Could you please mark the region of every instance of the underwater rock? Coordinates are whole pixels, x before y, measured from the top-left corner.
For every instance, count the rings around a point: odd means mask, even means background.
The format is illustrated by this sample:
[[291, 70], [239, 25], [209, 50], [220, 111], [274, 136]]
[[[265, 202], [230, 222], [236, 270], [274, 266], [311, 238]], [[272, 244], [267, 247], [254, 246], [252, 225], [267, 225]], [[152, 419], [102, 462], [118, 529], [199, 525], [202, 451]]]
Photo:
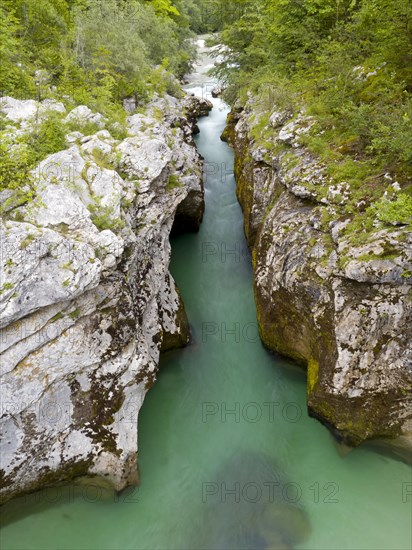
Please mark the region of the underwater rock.
[[203, 484], [203, 504], [202, 525], [197, 527], [195, 536], [191, 547], [214, 550], [270, 550], [282, 550], [291, 549], [306, 540], [310, 532], [309, 520], [300, 502], [295, 502], [295, 492], [287, 490], [292, 484], [287, 478], [282, 470], [264, 453], [246, 451], [238, 454], [224, 464], [213, 480]]

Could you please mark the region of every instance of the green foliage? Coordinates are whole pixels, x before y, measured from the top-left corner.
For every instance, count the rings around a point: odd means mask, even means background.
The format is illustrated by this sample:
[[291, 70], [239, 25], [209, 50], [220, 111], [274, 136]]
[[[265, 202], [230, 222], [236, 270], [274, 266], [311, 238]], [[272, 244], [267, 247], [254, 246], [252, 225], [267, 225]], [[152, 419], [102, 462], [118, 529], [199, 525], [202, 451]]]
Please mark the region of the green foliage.
[[100, 231], [104, 230], [109, 229], [116, 232], [124, 228], [125, 224], [124, 220], [120, 219], [114, 218], [114, 211], [112, 206], [106, 205], [101, 205], [101, 197], [95, 197], [95, 203], [89, 206], [89, 210], [91, 214], [91, 219], [94, 224]]
[[24, 67], [28, 62], [28, 53], [22, 46], [22, 42], [19, 36], [19, 21], [11, 2], [5, 1], [0, 4], [0, 34], [1, 38], [0, 45], [0, 89], [5, 95], [9, 95], [13, 94], [22, 97], [26, 94], [34, 94], [36, 89], [34, 79]]
[[405, 101], [391, 106], [392, 108], [386, 109], [384, 113], [381, 110], [380, 116], [375, 116], [373, 123], [373, 130], [371, 134], [370, 143], [368, 150], [375, 154], [385, 157], [389, 163], [392, 159], [396, 159], [400, 162], [408, 166], [412, 166], [412, 98], [407, 98]]
[[0, 295], [4, 293], [5, 291], [10, 290], [14, 288], [14, 284], [9, 282], [5, 282], [0, 288]]
[[33, 130], [22, 137], [17, 142], [24, 147], [27, 152], [27, 162], [31, 168], [35, 167], [38, 163], [49, 155], [65, 149], [66, 145], [65, 136], [67, 132], [66, 127], [61, 120], [61, 115], [55, 112], [50, 112], [43, 118], [34, 124]]
[[34, 180], [30, 172], [30, 166], [27, 151], [13, 145], [8, 141], [3, 138], [0, 142], [0, 191], [10, 191], [9, 195], [0, 207], [0, 215], [9, 209], [31, 201], [35, 195]]
[[23, 249], [27, 248], [35, 239], [35, 235], [31, 234], [33, 233], [28, 233], [27, 235], [20, 244], [20, 248]]
[[70, 120], [65, 126], [67, 132], [74, 131], [78, 131], [87, 136], [97, 133], [101, 129], [99, 125], [95, 122], [87, 120], [86, 121], [82, 120]]
[[[299, 139], [325, 166], [325, 185], [312, 185], [309, 180], [304, 185], [320, 198], [327, 198], [336, 210], [334, 214], [322, 208], [322, 224], [326, 231], [331, 221], [341, 215], [350, 221], [344, 231], [351, 245], [360, 245], [375, 231], [377, 223], [388, 226], [411, 223], [412, 143], [412, 7], [409, 0], [390, 2], [382, 0], [238, 0], [240, 7], [236, 20], [225, 26], [219, 36], [213, 40], [223, 58], [214, 72], [226, 86], [226, 98], [232, 103], [238, 99], [242, 105], [247, 99], [247, 92], [252, 92], [254, 99], [254, 113], [258, 113], [251, 127], [251, 138], [273, 152], [278, 147], [273, 139], [275, 132], [266, 122], [273, 111], [289, 111], [293, 116], [303, 108], [316, 121], [309, 133], [302, 134]], [[389, 186], [385, 174], [390, 173], [400, 183], [401, 191], [395, 199], [381, 198]], [[347, 195], [337, 194], [332, 199], [328, 196], [330, 184], [343, 185]], [[284, 166], [294, 163], [295, 155], [285, 154]]]
[[182, 186], [180, 185], [182, 185], [179, 178], [176, 174], [171, 174], [173, 175], [170, 175], [166, 186], [166, 190], [169, 191]]
[[244, 101], [246, 87], [259, 98], [266, 86], [272, 89], [271, 105], [266, 106], [269, 112], [275, 109], [298, 109], [303, 105], [319, 122], [318, 150], [331, 146], [351, 156], [374, 159], [379, 169], [398, 170], [401, 179], [406, 180], [412, 176], [412, 21], [410, 1], [389, 2], [382, 0], [238, 0], [237, 19], [226, 25], [215, 42], [225, 44], [224, 59], [215, 73], [227, 84], [226, 97], [233, 102], [237, 97]]
[[[145, 54], [146, 50], [146, 45], [135, 28], [134, 17], [129, 10], [121, 9], [116, 0], [106, 0], [101, 3], [94, 2], [90, 3], [87, 10], [78, 9], [75, 16], [76, 26], [76, 39], [78, 43], [76, 54], [76, 61], [88, 74], [93, 75], [94, 85], [100, 96], [98, 99], [103, 102], [111, 99], [116, 92], [127, 94], [133, 90], [147, 74], [149, 69]], [[144, 10], [140, 5], [136, 5], [136, 19], [142, 17]]]
[[408, 225], [412, 223], [412, 197], [405, 193], [400, 193], [395, 200], [388, 200], [387, 198], [383, 198], [378, 202], [374, 204], [371, 208], [379, 220], [390, 225], [399, 225], [401, 224]]
[[148, 0], [153, 7], [157, 15], [165, 16], [174, 15], [179, 15], [179, 12], [176, 7], [172, 4], [171, 0]]
[[77, 104], [86, 104], [101, 111], [129, 96], [135, 96], [137, 100], [143, 102], [150, 98], [147, 88], [151, 73], [157, 65], [167, 64], [167, 70], [179, 76], [188, 70], [193, 53], [187, 13], [183, 8], [181, 14], [178, 4], [169, 0], [106, 0], [102, 2], [94, 0], [3, 0], [0, 6], [0, 30], [2, 38], [0, 46], [0, 92], [14, 97], [43, 99], [56, 93], [59, 97], [68, 96]]
[[105, 169], [112, 169], [114, 168], [112, 159], [100, 149], [98, 148], [94, 148], [92, 152], [94, 160], [99, 167]]

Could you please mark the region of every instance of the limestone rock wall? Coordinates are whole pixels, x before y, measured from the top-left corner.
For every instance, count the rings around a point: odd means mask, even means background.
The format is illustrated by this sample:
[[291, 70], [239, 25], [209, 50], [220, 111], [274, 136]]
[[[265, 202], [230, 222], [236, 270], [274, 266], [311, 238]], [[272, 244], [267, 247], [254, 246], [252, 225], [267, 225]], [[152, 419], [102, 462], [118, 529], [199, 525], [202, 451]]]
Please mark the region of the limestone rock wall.
[[[1, 471], [0, 489], [2, 502], [21, 493], [84, 476], [93, 477], [118, 491], [138, 481], [137, 456], [137, 419], [145, 395], [156, 379], [160, 351], [186, 344], [189, 336], [186, 315], [178, 290], [169, 272], [170, 252], [169, 236], [178, 210], [183, 210], [186, 229], [197, 230], [203, 214], [202, 162], [194, 146], [192, 132], [197, 109], [209, 110], [207, 105], [200, 105], [191, 97], [180, 100], [167, 96], [153, 102], [144, 114], [131, 115], [128, 120], [128, 138], [117, 142], [105, 128], [105, 118], [82, 105], [74, 109], [65, 117], [81, 126], [90, 121], [102, 128], [91, 136], [74, 131], [67, 136], [67, 148], [44, 159], [34, 171], [35, 197], [28, 203], [17, 207], [6, 190], [0, 197], [5, 206], [1, 226], [0, 338], [1, 352]], [[49, 102], [21, 101], [6, 97], [1, 100], [0, 109], [9, 123], [8, 134], [13, 138], [30, 129], [36, 118], [51, 109], [64, 113], [65, 105]]]
[[292, 358], [306, 366], [308, 373], [308, 411], [328, 426], [339, 439], [352, 446], [370, 439], [377, 439], [410, 459], [411, 444], [412, 332], [411, 312], [412, 236], [407, 227], [384, 228], [378, 225], [371, 234], [359, 235], [357, 245], [350, 241], [344, 229], [350, 221], [342, 215], [338, 205], [349, 197], [351, 190], [344, 182], [337, 186], [329, 183], [324, 166], [300, 144], [299, 136], [308, 131], [312, 122], [310, 118], [302, 114], [291, 120], [291, 112], [274, 112], [270, 118], [268, 135], [274, 136], [271, 143], [260, 143], [253, 128], [259, 123], [259, 111], [251, 99], [244, 108], [237, 106], [229, 117], [229, 125], [223, 137], [232, 143], [236, 154], [237, 193], [244, 212], [245, 230], [252, 252], [255, 277], [255, 297], [261, 337], [268, 348]]

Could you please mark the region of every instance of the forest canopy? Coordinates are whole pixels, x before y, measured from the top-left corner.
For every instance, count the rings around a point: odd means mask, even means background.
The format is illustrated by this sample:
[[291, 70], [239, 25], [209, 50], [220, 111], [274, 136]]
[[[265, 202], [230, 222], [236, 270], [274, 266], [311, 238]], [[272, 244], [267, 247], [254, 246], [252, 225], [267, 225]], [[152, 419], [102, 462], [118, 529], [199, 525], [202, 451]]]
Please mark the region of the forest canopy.
[[188, 16], [169, 0], [30, 0], [2, 0], [0, 7], [0, 32], [2, 38], [0, 48], [0, 90], [3, 95], [9, 95], [23, 99], [35, 97], [43, 100], [53, 89], [56, 96], [69, 95], [79, 102], [98, 107], [103, 104], [116, 103], [131, 94], [142, 100], [155, 91], [162, 91], [168, 84], [165, 80], [165, 69], [180, 77], [189, 70], [194, 53]]
[[232, 105], [237, 99], [244, 100], [248, 91], [266, 99], [268, 116], [274, 108], [297, 111], [303, 108], [317, 120], [324, 134], [307, 144], [315, 151], [330, 157], [343, 154], [367, 164], [364, 171], [396, 171], [401, 181], [409, 181], [412, 175], [412, 0], [224, 0], [33, 0], [3, 0], [0, 5], [0, 93], [23, 99], [68, 98], [75, 104], [84, 104], [106, 114], [120, 108], [124, 98], [133, 96], [138, 104], [144, 104], [156, 93], [179, 93], [170, 73], [180, 78], [191, 68], [195, 55], [193, 40], [195, 33], [214, 33], [214, 42], [223, 57], [215, 72], [225, 86], [225, 97]]
[[258, 0], [211, 0], [216, 15], [220, 4], [222, 30], [215, 41], [225, 58], [215, 72], [226, 84], [226, 98], [232, 103], [238, 98], [245, 100], [247, 90], [270, 101], [269, 110], [274, 108], [295, 110], [305, 108], [309, 115], [315, 116], [325, 133], [324, 138], [310, 144], [316, 152], [333, 155], [337, 151], [350, 153], [356, 159], [374, 164], [368, 167], [371, 171], [395, 170], [406, 184], [412, 175], [412, 0]]

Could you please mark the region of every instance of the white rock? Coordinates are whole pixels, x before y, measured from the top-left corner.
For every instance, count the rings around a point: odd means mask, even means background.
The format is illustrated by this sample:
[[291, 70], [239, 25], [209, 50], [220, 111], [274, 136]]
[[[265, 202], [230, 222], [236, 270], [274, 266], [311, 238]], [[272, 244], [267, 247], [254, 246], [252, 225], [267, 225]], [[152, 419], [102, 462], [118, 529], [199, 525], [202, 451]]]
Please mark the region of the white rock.
[[[25, 220], [0, 223], [1, 238], [0, 347], [2, 417], [0, 421], [2, 467], [7, 480], [1, 487], [1, 498], [5, 499], [40, 486], [44, 474], [71, 479], [73, 464], [84, 475], [96, 475], [117, 491], [137, 482], [137, 416], [148, 388], [155, 379], [161, 347], [169, 337], [181, 343], [188, 337], [180, 316], [181, 302], [170, 273], [170, 233], [176, 212], [181, 208], [187, 222], [198, 223], [202, 209], [201, 162], [193, 146], [185, 142], [183, 132], [173, 134], [169, 123], [158, 124], [156, 139], [144, 131], [119, 145], [125, 166], [134, 174], [140, 174], [149, 192], [137, 196], [134, 181], [124, 181], [117, 172], [99, 167], [93, 160], [93, 146], [107, 153], [115, 142], [103, 130], [79, 146], [75, 145], [43, 160], [34, 172], [38, 196], [31, 205], [18, 208]], [[87, 107], [82, 106], [69, 113], [69, 120], [82, 122], [96, 117]], [[180, 105], [166, 99], [164, 103], [165, 119], [175, 117]], [[166, 189], [170, 173], [176, 173], [182, 185], [171, 192]], [[69, 138], [80, 139], [82, 134], [71, 133]], [[20, 105], [10, 101], [9, 111]], [[179, 165], [185, 173], [176, 171]]]
[[69, 113], [65, 119], [66, 122], [70, 122], [79, 123], [79, 124], [88, 122], [93, 123], [100, 127], [100, 128], [104, 128], [105, 124], [105, 120], [103, 116], [99, 113], [94, 113], [86, 106], [82, 105], [75, 108]]
[[7, 119], [15, 123], [31, 119], [35, 116], [38, 110], [39, 105], [36, 101], [32, 100], [19, 100], [6, 96], [1, 98], [0, 99], [0, 110], [5, 114]]
[[103, 141], [96, 135], [92, 136], [87, 136], [81, 140], [82, 145], [81, 146], [81, 150], [85, 153], [92, 155], [95, 150], [99, 150], [104, 155], [109, 156], [112, 151], [112, 146], [105, 141]]
[[131, 177], [148, 182], [157, 179], [172, 159], [172, 152], [163, 139], [147, 139], [143, 141], [137, 137], [126, 138], [117, 148], [117, 152], [121, 153], [120, 165], [125, 172]]
[[63, 103], [50, 99], [46, 99], [41, 102], [39, 109], [40, 113], [47, 113], [51, 111], [52, 111], [60, 113], [66, 113], [66, 108]]
[[75, 132], [70, 132], [70, 133], [66, 135], [66, 140], [68, 144], [70, 144], [74, 143], [79, 140], [80, 140], [84, 137], [82, 133], [77, 131], [73, 131]]
[[287, 120], [291, 117], [291, 114], [287, 111], [276, 111], [274, 112], [273, 112], [269, 119], [269, 121], [270, 125], [274, 128], [278, 128], [283, 125], [284, 125]]
[[296, 125], [293, 121], [285, 126], [281, 129], [278, 135], [278, 139], [284, 142], [289, 143], [293, 140], [295, 136]]

